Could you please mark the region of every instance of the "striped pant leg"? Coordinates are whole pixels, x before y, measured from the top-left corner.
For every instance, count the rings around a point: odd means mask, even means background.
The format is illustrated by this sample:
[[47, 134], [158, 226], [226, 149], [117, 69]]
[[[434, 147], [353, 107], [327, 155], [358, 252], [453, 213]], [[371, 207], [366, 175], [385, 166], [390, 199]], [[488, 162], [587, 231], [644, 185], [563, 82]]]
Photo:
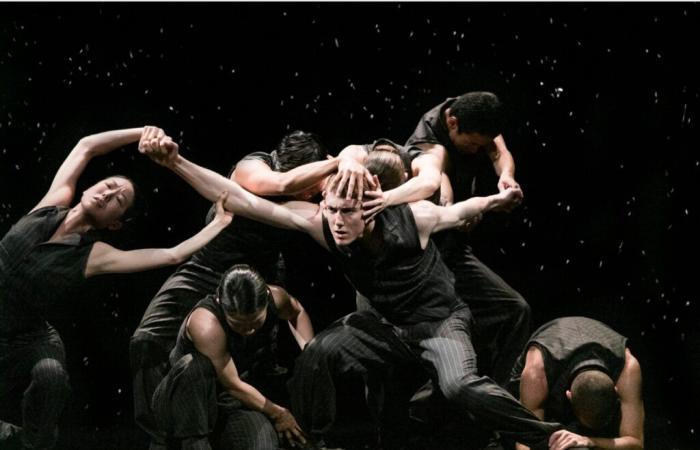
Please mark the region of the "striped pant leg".
[[275, 450], [280, 447], [277, 433], [271, 421], [261, 412], [247, 409], [238, 401], [232, 398], [227, 392], [219, 394], [219, 419], [210, 439], [215, 449], [228, 450]]
[[[21, 390], [26, 385], [21, 397], [22, 441], [27, 448], [53, 448], [58, 436], [57, 424], [70, 393], [69, 377], [66, 371], [65, 352], [63, 342], [54, 328], [47, 324], [45, 328], [16, 338], [6, 348], [0, 372], [0, 395], [12, 394], [12, 390]], [[4, 399], [0, 397], [0, 402], [6, 403]]]
[[[449, 319], [439, 323], [420, 325], [409, 332], [418, 340], [422, 358], [432, 366], [439, 388], [446, 399], [486, 428], [499, 432], [505, 437], [534, 446], [538, 446], [545, 442], [552, 433], [562, 425], [542, 421], [522, 405], [511, 395], [488, 377], [478, 375], [477, 368], [476, 354], [471, 342], [471, 316], [467, 308], [454, 313]], [[426, 337], [420, 338], [421, 333]]]
[[213, 430], [216, 423], [218, 412], [215, 369], [207, 357], [197, 352], [193, 352], [186, 355], [176, 362], [158, 386], [153, 396], [152, 407], [156, 422], [156, 426], [163, 432], [168, 440], [179, 442], [183, 449], [210, 450], [211, 446], [209, 442], [209, 435]]
[[331, 429], [336, 417], [336, 393], [335, 382], [338, 376], [357, 373], [365, 378], [370, 370], [373, 374], [384, 373], [392, 366], [416, 361], [415, 356], [404, 342], [398, 337], [394, 327], [371, 311], [363, 311], [345, 316], [332, 324], [309, 343], [296, 361], [294, 374], [288, 384], [293, 413], [304, 430], [315, 438], [320, 438]]

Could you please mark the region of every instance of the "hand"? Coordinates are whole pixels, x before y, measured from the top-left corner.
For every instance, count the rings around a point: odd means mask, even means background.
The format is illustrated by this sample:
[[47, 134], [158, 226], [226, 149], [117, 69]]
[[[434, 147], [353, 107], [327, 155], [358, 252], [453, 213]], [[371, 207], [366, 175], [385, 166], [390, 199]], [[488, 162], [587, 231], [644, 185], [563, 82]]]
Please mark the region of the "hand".
[[504, 173], [500, 177], [497, 186], [500, 193], [509, 188], [521, 189], [519, 185], [512, 176]]
[[364, 165], [351, 158], [341, 158], [338, 167], [338, 175], [341, 179], [334, 186], [336, 190], [336, 194], [338, 197], [347, 183], [347, 190], [346, 199], [350, 200], [355, 189], [360, 202], [364, 192], [364, 185], [365, 181], [372, 187], [373, 180], [371, 175]]
[[168, 166], [174, 162], [178, 155], [179, 146], [160, 128], [151, 126], [146, 126], [143, 130], [141, 138], [138, 146], [139, 152], [147, 155], [154, 161], [161, 165]]
[[365, 191], [366, 196], [370, 197], [370, 199], [362, 203], [363, 213], [363, 219], [367, 222], [371, 221], [374, 217], [388, 206], [389, 206], [389, 198], [387, 194], [382, 191], [380, 183], [377, 176], [373, 175], [372, 183], [376, 186], [374, 190], [370, 191]]
[[549, 450], [563, 450], [574, 447], [586, 447], [590, 448], [595, 446], [590, 438], [576, 434], [567, 430], [558, 430], [550, 436], [549, 443]]
[[493, 210], [497, 211], [501, 211], [510, 212], [522, 202], [523, 196], [522, 191], [518, 188], [508, 188], [496, 195], [497, 200], [496, 205]]
[[296, 447], [297, 443], [306, 444], [306, 440], [303, 432], [297, 423], [294, 417], [289, 410], [282, 407], [280, 413], [273, 418], [275, 428], [281, 441], [281, 440], [286, 439], [292, 447]]
[[226, 227], [232, 222], [233, 217], [233, 213], [228, 211], [223, 207], [229, 194], [229, 191], [223, 191], [217, 199], [216, 204], [216, 213], [213, 220], [222, 223], [224, 229]]

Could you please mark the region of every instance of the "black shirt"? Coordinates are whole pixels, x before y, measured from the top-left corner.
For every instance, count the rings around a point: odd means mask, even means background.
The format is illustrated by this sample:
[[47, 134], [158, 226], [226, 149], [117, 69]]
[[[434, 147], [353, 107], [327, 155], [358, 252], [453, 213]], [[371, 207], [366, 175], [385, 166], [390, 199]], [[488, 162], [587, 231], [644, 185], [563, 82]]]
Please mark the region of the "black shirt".
[[[235, 364], [240, 377], [245, 379], [254, 372], [273, 366], [274, 360], [273, 356], [276, 345], [279, 319], [274, 301], [268, 303], [266, 319], [260, 329], [250, 336], [242, 336], [231, 329], [226, 320], [221, 305], [215, 301], [215, 295], [210, 295], [197, 303], [193, 309], [202, 308], [212, 312], [226, 333], [227, 348]], [[194, 344], [187, 336], [186, 329], [187, 321], [191, 315], [191, 311], [182, 324], [179, 331], [176, 344], [170, 355], [170, 362], [173, 366], [181, 357], [196, 350]]]
[[454, 287], [454, 276], [446, 267], [435, 245], [431, 240], [425, 250], [421, 248], [418, 231], [412, 211], [408, 205], [403, 204], [387, 208], [376, 216], [373, 233], [380, 236], [382, 247], [379, 254], [372, 254], [359, 240], [342, 249], [337, 248], [325, 216], [323, 218], [324, 237], [330, 251], [355, 289], [368, 299], [372, 307], [395, 325], [410, 325], [425, 321], [444, 320], [455, 310], [462, 306], [458, 300]]
[[486, 151], [479, 151], [474, 154], [467, 154], [459, 151], [451, 141], [445, 119], [444, 113], [457, 98], [448, 98], [442, 103], [433, 108], [422, 116], [415, 130], [406, 142], [406, 146], [415, 146], [422, 143], [439, 144], [445, 147], [449, 159], [449, 163], [445, 171], [451, 182], [454, 194], [454, 202], [465, 200], [475, 195], [477, 175], [488, 173], [493, 165]]
[[82, 285], [85, 280], [85, 268], [93, 245], [99, 235], [96, 231], [82, 234], [72, 233], [52, 242], [48, 242], [71, 208], [59, 206], [49, 206], [38, 209], [23, 217], [9, 230], [0, 243], [0, 336], [10, 336], [37, 328], [45, 325], [45, 317], [48, 309], [69, 299], [71, 293]]

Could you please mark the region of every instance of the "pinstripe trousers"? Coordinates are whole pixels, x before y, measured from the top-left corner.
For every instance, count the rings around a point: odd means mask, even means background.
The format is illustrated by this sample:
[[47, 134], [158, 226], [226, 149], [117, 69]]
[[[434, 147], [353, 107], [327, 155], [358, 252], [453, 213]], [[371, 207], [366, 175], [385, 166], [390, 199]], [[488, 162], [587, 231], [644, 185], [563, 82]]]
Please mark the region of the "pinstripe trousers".
[[[49, 449], [55, 445], [58, 433], [57, 423], [70, 393], [69, 377], [65, 369], [65, 352], [63, 342], [54, 328], [48, 324], [39, 329], [10, 338], [0, 337], [0, 419], [15, 419], [21, 409], [22, 424], [21, 439], [26, 448]], [[0, 440], [0, 448], [5, 447]]]
[[350, 314], [333, 323], [310, 342], [296, 361], [294, 375], [289, 383], [293, 413], [304, 429], [316, 439], [321, 439], [329, 432], [336, 418], [336, 395], [335, 383], [338, 378], [350, 374], [359, 375], [366, 379], [368, 375], [382, 377], [395, 367], [416, 367], [424, 369], [447, 400], [486, 428], [499, 432], [504, 437], [538, 447], [545, 443], [551, 433], [562, 427], [558, 424], [541, 421], [490, 378], [477, 375], [476, 355], [471, 342], [472, 317], [468, 308], [463, 307], [444, 320], [399, 327], [390, 323], [372, 309]]
[[208, 450], [212, 449], [243, 450], [276, 450], [279, 446], [277, 434], [270, 420], [260, 412], [246, 409], [241, 403], [226, 392], [221, 390], [217, 382], [215, 369], [207, 357], [197, 352], [192, 352], [179, 359], [155, 390], [152, 406], [157, 425], [167, 436], [168, 447], [186, 450]]

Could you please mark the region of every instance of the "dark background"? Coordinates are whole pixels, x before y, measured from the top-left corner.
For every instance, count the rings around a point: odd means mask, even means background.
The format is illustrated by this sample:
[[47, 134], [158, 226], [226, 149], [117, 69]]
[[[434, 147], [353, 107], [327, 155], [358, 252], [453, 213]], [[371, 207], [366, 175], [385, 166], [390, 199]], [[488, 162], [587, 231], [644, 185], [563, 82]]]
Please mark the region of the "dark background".
[[[647, 414], [647, 449], [699, 448], [700, 423], [694, 413], [698, 400], [698, 300], [695, 285], [699, 204], [696, 199], [700, 160], [696, 139], [700, 86], [697, 67], [699, 12], [696, 4], [420, 4], [416, 3], [294, 4], [1, 4], [0, 14], [0, 234], [38, 202], [66, 154], [82, 136], [104, 130], [154, 124], [167, 129], [191, 160], [225, 174], [233, 163], [252, 150], [271, 150], [283, 134], [296, 128], [317, 132], [334, 155], [349, 143], [365, 143], [383, 135], [404, 142], [423, 113], [446, 98], [472, 90], [492, 90], [501, 96], [511, 116], [505, 138], [517, 162], [516, 178], [525, 190], [525, 203], [513, 214], [489, 216], [474, 233], [477, 254], [530, 302], [537, 325], [557, 316], [582, 314], [602, 320], [630, 338], [630, 347], [642, 363]], [[61, 448], [145, 448], [145, 437], [133, 425], [127, 341], [154, 293], [174, 268], [133, 275], [105, 277], [88, 285], [80, 296], [63, 305], [51, 318], [65, 339], [74, 393], [62, 421]], [[93, 162], [81, 180], [81, 188], [112, 172], [133, 176], [151, 204], [146, 217], [133, 229], [123, 247], [174, 245], [201, 227], [208, 204], [177, 177], [139, 155], [133, 146]], [[294, 288], [316, 321], [317, 328], [354, 306], [349, 288], [320, 252], [306, 258], [312, 281]], [[495, 191], [495, 177], [484, 185]]]

